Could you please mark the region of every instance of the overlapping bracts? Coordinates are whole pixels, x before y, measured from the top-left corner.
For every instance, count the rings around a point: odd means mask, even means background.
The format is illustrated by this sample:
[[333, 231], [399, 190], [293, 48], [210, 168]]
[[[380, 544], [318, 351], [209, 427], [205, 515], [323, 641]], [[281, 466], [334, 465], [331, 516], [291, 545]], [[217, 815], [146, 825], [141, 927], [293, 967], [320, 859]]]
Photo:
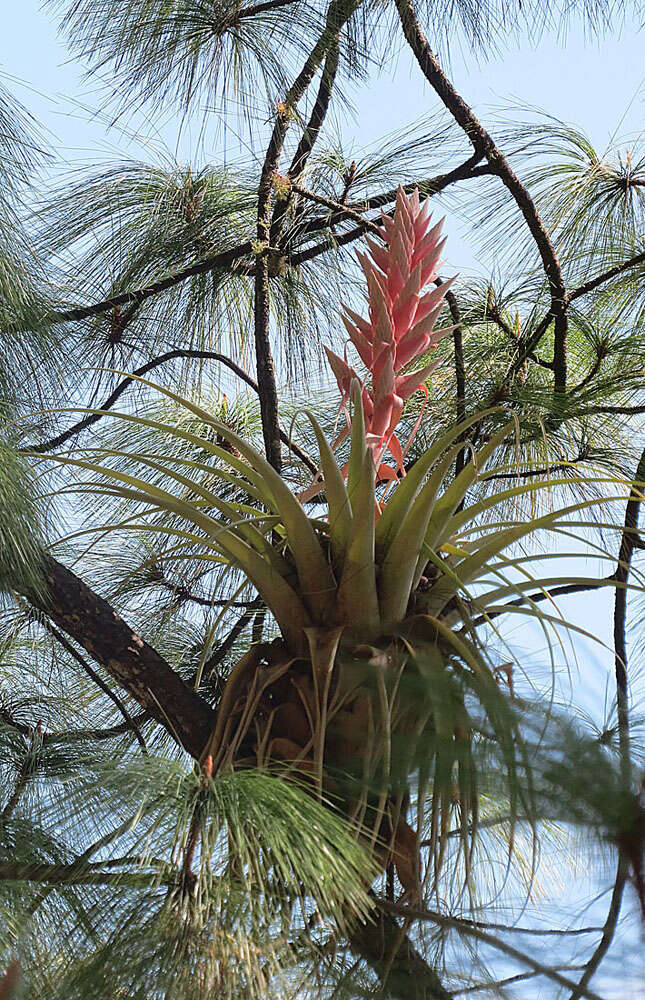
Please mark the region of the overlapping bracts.
[[427, 392], [424, 384], [439, 363], [433, 362], [404, 374], [405, 369], [416, 359], [434, 348], [439, 340], [455, 328], [450, 327], [435, 331], [433, 327], [453, 278], [425, 293], [426, 287], [438, 277], [440, 256], [445, 240], [440, 238], [443, 220], [432, 227], [428, 199], [421, 205], [417, 188], [409, 198], [399, 186], [393, 218], [382, 213], [385, 247], [367, 237], [370, 253], [357, 253], [367, 284], [368, 320], [346, 306], [342, 318], [350, 339], [371, 377], [371, 386], [366, 385], [347, 362], [326, 348], [328, 359], [338, 383], [345, 408], [350, 396], [352, 380], [358, 379], [361, 383], [368, 444], [380, 475], [393, 476], [397, 472], [379, 464], [386, 451], [390, 452], [401, 475], [405, 453], [418, 426], [418, 422], [403, 449], [395, 431], [402, 414], [404, 402], [419, 388]]

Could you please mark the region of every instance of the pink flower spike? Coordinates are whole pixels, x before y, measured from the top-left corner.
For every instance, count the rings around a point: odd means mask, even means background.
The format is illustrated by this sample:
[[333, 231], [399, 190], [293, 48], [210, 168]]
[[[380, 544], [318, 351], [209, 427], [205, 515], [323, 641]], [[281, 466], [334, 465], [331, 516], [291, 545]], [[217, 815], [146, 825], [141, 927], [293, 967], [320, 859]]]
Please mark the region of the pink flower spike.
[[371, 337], [372, 333], [371, 324], [348, 306], [344, 305], [343, 307], [347, 315], [359, 331], [367, 337]]
[[417, 311], [414, 318], [415, 325], [428, 316], [436, 307], [441, 305], [446, 294], [456, 277], [454, 277], [445, 281], [439, 286], [435, 288], [420, 299]]
[[398, 371], [405, 367], [412, 359], [427, 351], [431, 346], [430, 336], [424, 332], [416, 333], [412, 331], [397, 343], [396, 354], [396, 370]]
[[419, 264], [422, 272], [422, 284], [424, 285], [433, 280], [437, 275], [440, 255], [446, 240], [442, 240], [430, 251], [419, 260]]
[[[396, 374], [417, 358], [433, 349], [441, 338], [453, 331], [454, 326], [435, 331], [433, 327], [453, 278], [423, 295], [424, 289], [439, 273], [440, 257], [445, 241], [441, 236], [443, 220], [431, 226], [429, 199], [421, 200], [417, 189], [408, 196], [399, 185], [393, 214], [382, 213], [382, 247], [377, 240], [367, 237], [367, 252], [358, 253], [358, 260], [365, 276], [369, 320], [347, 308], [342, 318], [349, 337], [371, 377], [371, 382], [361, 384], [367, 441], [373, 457], [375, 470], [380, 468], [384, 454], [389, 454], [400, 474], [404, 475], [403, 460], [412, 439], [417, 432], [425, 406], [417, 416], [415, 424], [403, 450], [396, 434], [405, 401], [417, 390], [427, 391], [425, 382], [438, 365], [434, 362], [405, 375]], [[327, 355], [341, 392], [345, 409], [356, 374], [348, 363], [327, 349]], [[397, 476], [393, 469], [391, 479]]]
[[427, 229], [430, 217], [430, 199], [426, 198], [424, 202], [420, 207], [419, 213], [415, 218], [413, 223], [415, 236], [415, 240], [418, 242], [421, 240]]
[[379, 268], [385, 273], [388, 271], [390, 258], [386, 249], [380, 246], [372, 239], [368, 236], [365, 237], [366, 241], [373, 259]]
[[415, 253], [418, 259], [425, 254], [439, 242], [439, 239], [444, 223], [443, 217], [437, 224], [424, 235], [422, 239], [417, 242], [415, 248]]
[[402, 333], [409, 329], [414, 320], [419, 302], [419, 294], [421, 287], [421, 268], [417, 267], [411, 274], [400, 294], [399, 301], [393, 311], [393, 318], [398, 340]]

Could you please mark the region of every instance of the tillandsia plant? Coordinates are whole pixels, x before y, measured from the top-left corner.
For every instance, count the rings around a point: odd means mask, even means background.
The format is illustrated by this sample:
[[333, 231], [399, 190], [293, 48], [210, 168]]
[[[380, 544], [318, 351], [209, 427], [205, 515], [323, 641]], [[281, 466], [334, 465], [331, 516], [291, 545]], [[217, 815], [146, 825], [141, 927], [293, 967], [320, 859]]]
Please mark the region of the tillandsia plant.
[[[233, 566], [252, 585], [275, 620], [278, 634], [272, 642], [254, 642], [230, 672], [221, 692], [216, 725], [201, 757], [208, 776], [246, 768], [275, 769], [309, 785], [311, 792], [345, 817], [382, 869], [393, 865], [409, 899], [434, 882], [445, 854], [451, 818], [458, 811], [463, 875], [468, 880], [478, 814], [477, 755], [495, 756], [504, 775], [510, 815], [531, 815], [530, 782], [519, 779], [527, 764], [513, 703], [477, 629], [491, 623], [508, 598], [546, 587], [553, 580], [534, 576], [515, 547], [530, 535], [568, 530], [577, 517], [602, 499], [584, 499], [533, 518], [509, 519], [504, 504], [571, 480], [539, 479], [473, 497], [476, 481], [491, 475], [491, 462], [513, 446], [517, 420], [497, 409], [481, 412], [436, 436], [429, 447], [406, 466], [406, 456], [420, 417], [403, 445], [396, 434], [406, 401], [426, 384], [437, 363], [428, 356], [450, 328], [434, 330], [450, 282], [435, 284], [443, 242], [416, 190], [409, 198], [400, 188], [393, 218], [384, 217], [383, 247], [370, 239], [370, 254], [359, 257], [367, 284], [368, 319], [346, 307], [344, 323], [366, 371], [364, 378], [335, 353], [326, 352], [339, 386], [346, 425], [334, 445], [349, 439], [348, 456], [339, 458], [313, 413], [306, 411], [318, 444], [321, 468], [313, 489], [325, 513], [311, 515], [289, 484], [251, 444], [201, 407], [167, 389], [155, 387], [200, 421], [206, 432], [130, 413], [112, 414], [124, 422], [163, 431], [193, 449], [192, 457], [164, 457], [106, 449], [98, 460], [59, 455], [56, 460], [99, 475], [99, 480], [75, 489], [121, 498], [133, 504], [138, 514], [110, 528], [145, 529], [171, 541], [174, 559], [189, 552], [209, 565]], [[514, 608], [546, 627], [563, 622], [531, 600]], [[488, 430], [453, 477], [456, 458], [486, 418]], [[143, 472], [121, 471], [111, 459], [133, 460]], [[626, 485], [608, 476], [603, 481], [619, 493]], [[144, 519], [160, 513], [166, 518], [150, 524]], [[245, 500], [225, 499], [227, 491]]]

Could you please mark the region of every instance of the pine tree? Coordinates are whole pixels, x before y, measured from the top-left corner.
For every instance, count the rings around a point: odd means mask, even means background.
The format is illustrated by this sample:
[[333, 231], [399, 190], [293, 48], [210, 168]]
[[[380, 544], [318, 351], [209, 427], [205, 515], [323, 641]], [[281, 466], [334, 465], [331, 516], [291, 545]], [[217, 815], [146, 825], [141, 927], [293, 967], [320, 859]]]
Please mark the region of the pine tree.
[[[560, 8], [545, 2], [377, 3], [219, 0], [64, 0], [62, 25], [76, 54], [114, 81], [111, 101], [120, 114], [154, 101], [192, 119], [219, 101], [226, 121], [247, 120], [253, 153], [245, 165], [123, 161], [72, 177], [43, 197], [49, 155], [43, 134], [7, 90], [0, 91], [0, 586], [0, 775], [0, 997], [256, 998], [475, 996], [528, 980], [575, 997], [598, 997], [590, 982], [614, 943], [624, 900], [645, 914], [643, 764], [628, 667], [627, 614], [643, 592], [639, 511], [645, 485], [644, 161], [636, 149], [597, 154], [583, 134], [550, 119], [484, 126], [454, 88], [439, 56], [458, 29], [481, 54], [510, 34], [558, 21]], [[347, 84], [365, 80], [394, 37], [408, 47], [441, 107], [414, 133], [384, 139], [378, 152], [345, 152], [331, 125]], [[601, 727], [558, 699], [557, 676], [591, 635], [567, 614], [565, 595], [600, 590], [612, 598], [616, 695]], [[573, 856], [598, 873], [608, 858], [615, 869], [604, 926], [526, 927], [524, 913], [536, 917], [540, 850], [563, 869]], [[475, 220], [471, 238], [499, 247], [497, 274], [485, 283], [443, 273], [439, 206], [448, 195]], [[604, 0], [567, 5], [593, 31], [609, 30], [620, 11]], [[523, 934], [556, 934], [567, 954], [528, 945]], [[509, 620], [523, 623], [520, 641], [504, 627]]]

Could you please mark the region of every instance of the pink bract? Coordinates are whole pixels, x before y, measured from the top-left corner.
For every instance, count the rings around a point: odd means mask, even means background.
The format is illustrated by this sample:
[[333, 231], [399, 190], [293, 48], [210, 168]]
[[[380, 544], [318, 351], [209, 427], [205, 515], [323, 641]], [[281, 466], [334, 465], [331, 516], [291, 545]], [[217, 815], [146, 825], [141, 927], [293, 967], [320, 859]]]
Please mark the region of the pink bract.
[[435, 331], [433, 327], [454, 277], [425, 293], [427, 286], [436, 279], [439, 272], [440, 256], [445, 240], [440, 238], [443, 220], [432, 227], [428, 199], [421, 204], [417, 188], [409, 198], [399, 186], [393, 218], [382, 213], [385, 247], [367, 237], [369, 253], [357, 253], [367, 284], [368, 320], [346, 306], [342, 318], [350, 339], [371, 376], [370, 389], [347, 362], [325, 347], [327, 356], [341, 392], [343, 406], [349, 400], [353, 379], [360, 381], [368, 442], [376, 469], [390, 475], [394, 471], [378, 464], [388, 449], [402, 475], [403, 459], [417, 426], [403, 449], [395, 432], [402, 414], [404, 402], [418, 389], [426, 390], [425, 383], [439, 363], [433, 362], [403, 375], [403, 370], [417, 358], [435, 347], [439, 339], [454, 330], [454, 326]]

